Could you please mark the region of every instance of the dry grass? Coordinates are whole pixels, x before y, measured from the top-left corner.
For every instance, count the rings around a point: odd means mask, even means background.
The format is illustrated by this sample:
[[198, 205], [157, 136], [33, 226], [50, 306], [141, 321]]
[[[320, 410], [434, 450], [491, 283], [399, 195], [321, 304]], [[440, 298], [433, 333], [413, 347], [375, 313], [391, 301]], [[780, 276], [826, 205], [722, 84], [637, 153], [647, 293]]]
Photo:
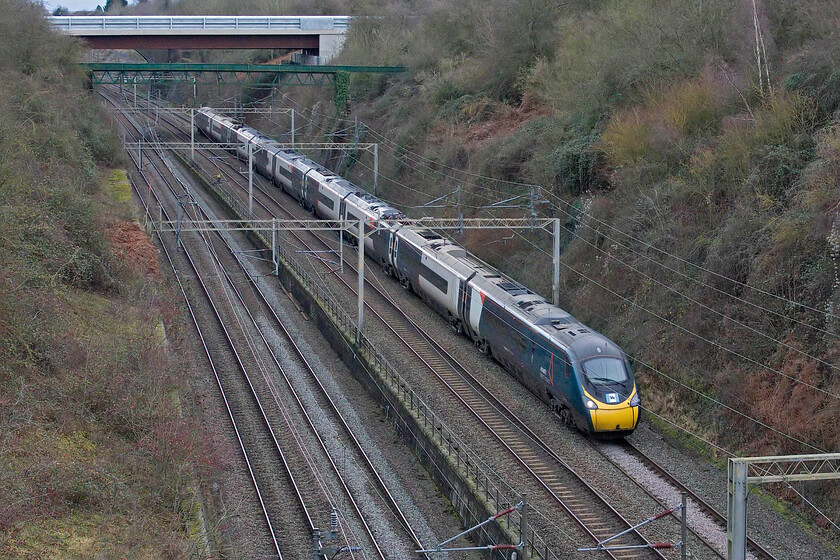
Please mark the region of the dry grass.
[[195, 548], [187, 529], [195, 515], [189, 487], [219, 459], [196, 425], [180, 418], [172, 400], [185, 375], [159, 335], [161, 323], [173, 324], [172, 297], [158, 281], [150, 281], [120, 263], [104, 233], [110, 224], [132, 215], [125, 173], [106, 170], [119, 163], [118, 141], [108, 126], [101, 107], [82, 89], [83, 78], [74, 64], [79, 50], [69, 39], [50, 32], [42, 16], [43, 7], [20, 0], [0, 0], [0, 130], [0, 317], [0, 496], [0, 556], [7, 558], [59, 558], [104, 557], [170, 558], [189, 556]]
[[645, 157], [659, 153], [653, 143], [653, 136], [652, 125], [647, 115], [640, 108], [633, 108], [613, 118], [607, 126], [601, 137], [601, 148], [605, 155], [608, 164], [616, 168], [635, 164]]

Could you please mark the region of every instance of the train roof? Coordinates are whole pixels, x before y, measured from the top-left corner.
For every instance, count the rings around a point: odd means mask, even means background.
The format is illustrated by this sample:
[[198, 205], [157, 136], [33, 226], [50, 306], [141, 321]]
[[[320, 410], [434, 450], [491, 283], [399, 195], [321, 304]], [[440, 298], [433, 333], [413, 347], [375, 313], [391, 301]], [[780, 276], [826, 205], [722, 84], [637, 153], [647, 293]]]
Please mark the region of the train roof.
[[327, 179], [327, 184], [332, 189], [342, 198], [350, 194], [357, 194], [363, 192], [360, 188], [351, 182], [339, 176], [335, 176]]
[[400, 219], [405, 217], [402, 212], [371, 194], [357, 187], [358, 191], [348, 197], [348, 201], [363, 210], [375, 215], [381, 219]]
[[565, 310], [548, 302], [544, 298], [477, 257], [435, 231], [422, 228], [403, 227], [400, 234], [456, 273], [464, 280], [470, 277], [470, 282], [509, 312], [533, 327], [556, 344], [570, 352], [574, 358], [581, 360], [598, 354], [619, 356], [623, 355], [618, 346], [610, 340], [581, 322]]

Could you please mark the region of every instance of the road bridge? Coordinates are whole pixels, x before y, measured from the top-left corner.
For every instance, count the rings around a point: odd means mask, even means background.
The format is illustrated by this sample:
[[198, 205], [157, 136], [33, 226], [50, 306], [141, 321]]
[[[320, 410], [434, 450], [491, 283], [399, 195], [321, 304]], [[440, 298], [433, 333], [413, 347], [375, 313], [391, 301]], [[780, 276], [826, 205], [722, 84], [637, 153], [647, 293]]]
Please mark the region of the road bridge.
[[337, 55], [343, 43], [351, 18], [347, 16], [54, 16], [47, 18], [52, 26], [64, 32], [81, 38], [93, 49], [301, 49], [318, 56], [320, 62], [325, 62]]

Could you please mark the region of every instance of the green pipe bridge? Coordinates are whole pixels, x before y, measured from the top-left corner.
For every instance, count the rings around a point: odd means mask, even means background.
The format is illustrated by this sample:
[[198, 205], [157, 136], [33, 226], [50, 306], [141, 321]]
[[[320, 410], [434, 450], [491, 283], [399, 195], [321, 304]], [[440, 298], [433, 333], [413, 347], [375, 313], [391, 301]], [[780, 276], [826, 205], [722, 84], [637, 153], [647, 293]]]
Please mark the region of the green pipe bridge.
[[322, 86], [335, 85], [337, 76], [359, 73], [378, 74], [396, 74], [405, 72], [407, 68], [400, 66], [357, 66], [335, 65], [251, 64], [162, 63], [103, 63], [80, 63], [88, 74], [92, 85], [105, 84], [119, 85], [164, 83], [173, 81], [199, 85], [246, 85], [252, 88], [269, 88], [286, 85], [307, 86]]

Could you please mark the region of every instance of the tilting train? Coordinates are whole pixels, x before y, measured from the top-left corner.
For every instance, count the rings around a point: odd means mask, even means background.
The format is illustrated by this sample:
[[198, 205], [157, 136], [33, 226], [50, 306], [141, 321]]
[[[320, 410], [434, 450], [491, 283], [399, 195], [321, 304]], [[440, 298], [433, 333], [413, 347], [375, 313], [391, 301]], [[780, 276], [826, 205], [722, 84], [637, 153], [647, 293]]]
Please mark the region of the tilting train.
[[631, 433], [638, 424], [640, 400], [628, 358], [614, 342], [582, 324], [569, 314], [433, 231], [408, 225], [401, 212], [301, 154], [275, 147], [272, 139], [228, 117], [203, 107], [196, 116], [197, 127], [213, 141], [235, 145], [231, 150], [242, 159], [248, 158], [248, 143], [252, 143], [253, 164], [257, 171], [273, 181], [303, 206], [323, 219], [345, 219], [352, 235], [357, 236], [360, 218], [366, 225], [365, 251], [406, 288], [414, 292], [449, 322], [455, 332], [469, 337], [480, 351], [493, 357], [540, 398], [556, 410], [566, 423], [592, 435], [619, 437]]

